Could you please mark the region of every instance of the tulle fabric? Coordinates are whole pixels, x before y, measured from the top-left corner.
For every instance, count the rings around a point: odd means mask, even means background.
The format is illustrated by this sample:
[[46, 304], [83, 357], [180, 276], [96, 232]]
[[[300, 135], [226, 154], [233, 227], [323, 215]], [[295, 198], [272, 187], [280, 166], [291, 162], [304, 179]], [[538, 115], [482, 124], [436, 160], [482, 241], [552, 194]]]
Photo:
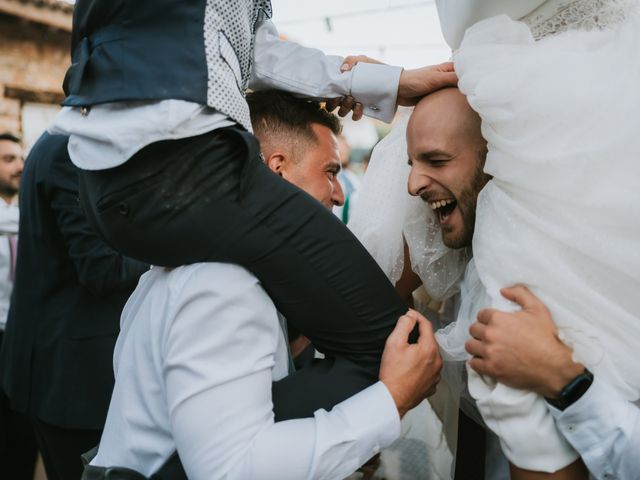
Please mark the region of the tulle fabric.
[[[598, 376], [604, 377], [630, 401], [640, 397], [640, 371], [636, 361], [640, 344], [640, 108], [640, 54], [640, 23], [635, 10], [622, 25], [602, 31], [570, 31], [535, 42], [527, 26], [502, 15], [471, 26], [454, 58], [460, 88], [481, 117], [483, 135], [489, 143], [485, 171], [494, 177], [478, 196], [476, 227], [473, 242], [474, 257], [463, 282], [462, 303], [458, 320], [441, 341], [458, 359], [467, 357], [460, 345], [480, 308], [489, 307], [511, 310], [515, 307], [500, 296], [499, 288], [519, 283], [525, 284], [549, 307], [563, 340], [574, 349], [574, 356]], [[533, 470], [554, 471], [577, 458], [555, 429], [542, 398], [496, 384], [469, 371], [469, 387], [488, 425], [500, 436], [505, 454], [516, 465]]]

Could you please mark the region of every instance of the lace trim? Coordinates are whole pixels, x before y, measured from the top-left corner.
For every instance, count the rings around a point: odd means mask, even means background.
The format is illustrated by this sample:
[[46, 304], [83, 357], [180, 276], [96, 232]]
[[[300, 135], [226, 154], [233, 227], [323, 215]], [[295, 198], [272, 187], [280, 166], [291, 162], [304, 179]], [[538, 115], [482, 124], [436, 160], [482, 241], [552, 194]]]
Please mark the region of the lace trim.
[[623, 22], [628, 16], [635, 1], [631, 0], [574, 0], [568, 3], [564, 1], [550, 1], [522, 19], [529, 27], [536, 40], [561, 33], [568, 30], [584, 30], [605, 29]]

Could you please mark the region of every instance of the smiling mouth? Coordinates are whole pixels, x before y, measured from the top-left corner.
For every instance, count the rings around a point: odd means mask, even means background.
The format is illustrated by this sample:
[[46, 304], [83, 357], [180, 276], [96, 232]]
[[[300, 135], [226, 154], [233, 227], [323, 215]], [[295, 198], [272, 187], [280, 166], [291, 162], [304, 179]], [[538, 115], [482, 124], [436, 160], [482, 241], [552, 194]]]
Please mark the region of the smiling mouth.
[[449, 198], [450, 199], [445, 199], [429, 202], [431, 208], [437, 216], [441, 224], [446, 222], [456, 207], [457, 203], [455, 199]]

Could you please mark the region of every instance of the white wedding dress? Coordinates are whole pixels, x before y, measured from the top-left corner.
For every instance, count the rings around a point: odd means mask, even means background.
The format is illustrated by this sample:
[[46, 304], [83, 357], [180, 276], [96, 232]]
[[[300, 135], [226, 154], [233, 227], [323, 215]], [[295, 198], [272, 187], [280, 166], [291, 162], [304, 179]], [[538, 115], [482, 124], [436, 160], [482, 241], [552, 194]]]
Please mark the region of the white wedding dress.
[[[499, 288], [523, 282], [549, 307], [563, 340], [574, 349], [574, 357], [632, 401], [640, 398], [640, 370], [636, 363], [640, 346], [640, 27], [637, 2], [617, 0], [580, 0], [572, 2], [547, 2], [520, 23], [502, 15], [482, 21], [469, 28], [453, 58], [461, 90], [482, 119], [483, 134], [489, 143], [485, 171], [494, 177], [479, 194], [473, 252], [462, 282], [462, 301], [457, 322], [437, 335], [446, 358], [468, 359], [463, 345], [478, 310], [488, 306], [512, 311], [515, 307], [500, 296]], [[533, 393], [512, 389], [485, 379], [469, 369], [469, 388], [488, 426], [501, 438], [502, 447], [509, 460], [522, 468], [552, 472], [570, 463], [578, 456], [557, 431], [543, 399]], [[448, 267], [438, 264], [437, 271], [455, 271], [460, 265], [459, 258], [444, 249], [438, 258], [455, 260]], [[418, 274], [435, 279], [428, 267]], [[397, 176], [395, 181], [406, 185], [406, 177]], [[371, 244], [371, 236], [364, 235], [364, 245]], [[413, 239], [405, 234], [410, 247]], [[378, 156], [389, 157], [383, 150]]]

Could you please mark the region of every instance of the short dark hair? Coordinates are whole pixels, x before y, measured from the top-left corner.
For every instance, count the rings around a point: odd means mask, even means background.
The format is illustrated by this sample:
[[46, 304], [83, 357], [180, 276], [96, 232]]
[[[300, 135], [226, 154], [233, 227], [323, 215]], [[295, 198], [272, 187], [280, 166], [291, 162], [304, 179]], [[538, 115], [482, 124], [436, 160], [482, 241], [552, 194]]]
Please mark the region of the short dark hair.
[[328, 127], [336, 136], [342, 132], [342, 126], [338, 117], [324, 109], [318, 101], [298, 98], [287, 92], [276, 90], [264, 90], [248, 93], [246, 98], [249, 106], [253, 131], [261, 142], [268, 142], [272, 144], [277, 141], [281, 143], [285, 142], [294, 150], [301, 137], [311, 142], [317, 143], [317, 139], [311, 127], [313, 123]]
[[0, 133], [0, 141], [4, 140], [13, 142], [19, 144], [21, 144], [21, 140], [18, 136], [8, 132], [2, 132], [4, 133]]

